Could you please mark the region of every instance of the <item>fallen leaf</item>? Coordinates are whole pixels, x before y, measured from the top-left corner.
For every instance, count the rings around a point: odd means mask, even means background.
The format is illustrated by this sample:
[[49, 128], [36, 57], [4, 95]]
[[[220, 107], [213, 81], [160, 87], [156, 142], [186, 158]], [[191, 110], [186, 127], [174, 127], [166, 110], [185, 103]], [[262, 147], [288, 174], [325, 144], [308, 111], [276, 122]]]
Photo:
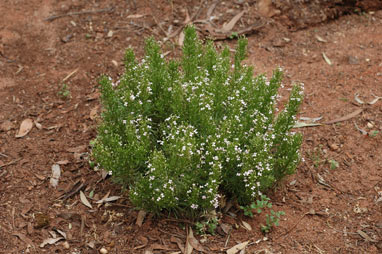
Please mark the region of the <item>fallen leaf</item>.
[[189, 235], [187, 235], [186, 241], [185, 245], [184, 254], [191, 254], [193, 250], [193, 248], [191, 244], [190, 245]]
[[109, 197], [110, 193], [110, 191], [108, 191], [106, 195], [101, 199], [96, 202], [99, 202], [98, 205], [99, 208], [103, 203], [104, 200]]
[[147, 213], [143, 210], [140, 210], [138, 213], [136, 221], [136, 226], [137, 224], [140, 228], [142, 226], [144, 218], [145, 218], [146, 214]]
[[243, 15], [245, 12], [245, 10], [242, 11], [233, 17], [229, 23], [225, 24], [224, 24], [222, 28], [223, 32], [228, 32], [232, 30], [232, 29], [238, 21]]
[[59, 229], [55, 228], [54, 230], [58, 233], [65, 239], [67, 239], [67, 236], [65, 232]]
[[356, 116], [362, 112], [363, 110], [364, 109], [360, 108], [351, 113], [342, 117], [323, 123], [326, 124], [331, 124], [344, 121], [348, 120]]
[[39, 122], [35, 121], [34, 120], [34, 125], [35, 125], [37, 129], [42, 130], [43, 127], [42, 126]]
[[191, 226], [189, 229], [188, 240], [191, 246], [198, 251], [202, 252], [206, 252], [205, 251], [203, 247], [195, 237], [194, 238], [193, 232]]
[[297, 128], [310, 127], [323, 125], [319, 123], [310, 123], [298, 121], [297, 120], [293, 127], [293, 128]]
[[225, 234], [229, 234], [231, 232], [232, 228], [232, 226], [228, 224], [223, 223], [220, 225], [222, 229]]
[[368, 135], [368, 132], [358, 127], [358, 126], [355, 122], [354, 124], [357, 130], [361, 132], [362, 135]]
[[357, 93], [355, 93], [355, 97], [354, 98], [356, 102], [360, 104], [364, 104], [364, 100], [363, 102], [358, 96], [360, 95]]
[[322, 53], [322, 55], [324, 59], [328, 65], [332, 65], [332, 64], [331, 60], [327, 57], [325, 53]]
[[212, 14], [214, 11], [217, 5], [220, 1], [215, 1], [215, 2], [211, 4], [211, 5], [208, 9], [206, 15], [208, 20], [209, 19], [210, 19]]
[[140, 249], [146, 247], [149, 241], [147, 240], [149, 239], [143, 236], [138, 236], [137, 238], [142, 244], [135, 247], [134, 246], [134, 250]]
[[90, 203], [87, 199], [85, 195], [81, 190], [80, 192], [80, 198], [82, 203], [86, 206], [92, 209], [92, 205]]
[[363, 238], [367, 241], [370, 242], [377, 242], [377, 241], [373, 239], [364, 232], [360, 230], [357, 230], [357, 233]]
[[50, 245], [54, 244], [59, 241], [64, 239], [63, 237], [60, 237], [56, 238], [48, 238], [43, 241], [40, 245], [41, 248], [45, 247], [46, 245]]
[[21, 123], [20, 128], [18, 132], [15, 137], [18, 138], [24, 137], [26, 135], [30, 132], [33, 127], [33, 120], [31, 119], [26, 119]]
[[92, 249], [96, 248], [95, 247], [95, 241], [93, 240], [91, 241], [85, 245], [89, 247]]
[[242, 223], [245, 229], [248, 229], [246, 230], [251, 231], [252, 229], [251, 225], [248, 223], [244, 221], [242, 221]]
[[372, 105], [376, 103], [379, 99], [382, 99], [382, 97], [375, 96], [375, 99], [367, 103], [370, 105]]
[[246, 249], [244, 248], [248, 245], [249, 241], [247, 241], [242, 243], [241, 243], [234, 246], [226, 251], [227, 254], [235, 254], [244, 249]]
[[145, 16], [146, 15], [140, 14], [134, 14], [127, 16], [127, 18], [134, 19], [141, 18]]
[[180, 239], [176, 237], [172, 236], [171, 235], [170, 241], [177, 244], [178, 248], [180, 249], [181, 253], [185, 253], [185, 247]]
[[58, 184], [59, 179], [61, 174], [61, 170], [59, 165], [58, 164], [54, 164], [53, 166], [52, 164], [52, 175], [50, 179], [50, 185], [54, 188], [56, 188]]
[[56, 164], [61, 165], [66, 165], [70, 163], [69, 160], [60, 160], [62, 161], [57, 161]]
[[315, 35], [316, 39], [320, 42], [325, 42], [326, 44], [327, 40], [324, 39], [318, 35]]
[[304, 116], [300, 117], [300, 120], [304, 121], [315, 122], [320, 120], [324, 117], [321, 117], [323, 116], [314, 118], [306, 117], [302, 117]]
[[104, 199], [99, 200], [95, 203], [99, 204], [102, 203], [115, 201], [121, 198], [120, 196], [110, 196], [112, 197], [108, 197]]

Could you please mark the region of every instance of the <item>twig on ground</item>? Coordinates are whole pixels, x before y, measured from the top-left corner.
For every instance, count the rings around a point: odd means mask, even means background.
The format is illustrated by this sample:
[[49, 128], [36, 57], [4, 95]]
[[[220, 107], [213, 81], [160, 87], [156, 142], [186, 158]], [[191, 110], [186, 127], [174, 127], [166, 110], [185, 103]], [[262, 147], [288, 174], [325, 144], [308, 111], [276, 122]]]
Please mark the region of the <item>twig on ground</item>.
[[186, 238], [186, 236], [179, 234], [168, 232], [160, 228], [158, 228], [159, 231], [166, 234], [176, 237], [184, 239], [182, 238]]
[[307, 212], [303, 214], [299, 219], [288, 231], [276, 239], [279, 239], [286, 236], [290, 233], [293, 232], [291, 231], [297, 227], [297, 226], [302, 220], [306, 215], [310, 214], [311, 213]]
[[0, 156], [2, 156], [7, 158], [10, 157], [2, 153], [0, 153]]
[[10, 162], [3, 165], [0, 165], [0, 169], [7, 166], [14, 164], [22, 159], [20, 158], [18, 159], [16, 159]]
[[66, 193], [57, 199], [57, 200], [62, 199], [63, 201], [69, 198], [74, 195], [86, 186], [87, 184], [83, 182], [79, 181], [77, 181], [71, 189], [72, 190], [70, 190]]
[[72, 12], [64, 14], [54, 15], [53, 15], [49, 17], [44, 19], [44, 21], [53, 21], [53, 20], [68, 16], [82, 15], [85, 14], [92, 14], [108, 12], [112, 12], [114, 9], [114, 7], [112, 6], [104, 9], [92, 10], [88, 10], [77, 12]]

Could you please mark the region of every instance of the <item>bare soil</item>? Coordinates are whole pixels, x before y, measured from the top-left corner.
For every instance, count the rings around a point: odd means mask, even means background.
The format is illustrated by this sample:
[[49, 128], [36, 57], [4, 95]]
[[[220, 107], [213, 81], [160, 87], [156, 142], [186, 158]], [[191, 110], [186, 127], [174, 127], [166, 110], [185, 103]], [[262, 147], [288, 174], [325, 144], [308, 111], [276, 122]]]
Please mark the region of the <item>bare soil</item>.
[[[274, 5], [266, 5], [271, 1], [227, 1], [218, 3], [212, 10], [213, 1], [177, 0], [144, 1], [16, 0], [1, 0], [0, 6], [0, 253], [99, 253], [105, 250], [111, 253], [181, 253], [176, 241], [185, 244], [188, 221], [173, 218], [146, 216], [142, 226], [135, 225], [138, 213], [129, 203], [126, 192], [89, 166], [89, 141], [96, 136], [97, 117], [101, 111], [97, 80], [100, 75], [105, 73], [115, 78], [123, 72], [123, 55], [127, 47], [133, 47], [138, 56], [142, 56], [144, 39], [152, 35], [163, 42], [163, 50], [170, 58], [179, 54], [179, 30], [188, 15], [197, 27], [202, 38], [215, 38], [217, 45], [227, 44], [234, 49], [235, 42], [230, 33], [243, 30], [249, 40], [249, 53], [247, 63], [253, 65], [256, 73], [271, 73], [275, 67], [282, 66], [285, 71], [285, 89], [280, 92], [286, 96], [293, 82], [303, 82], [305, 86], [305, 98], [299, 117], [324, 117], [318, 122], [336, 122], [318, 126], [295, 129], [304, 135], [302, 153], [305, 160], [298, 168], [296, 173], [283, 181], [269, 194], [275, 210], [286, 212], [279, 225], [264, 236], [258, 226], [266, 221], [264, 213], [248, 219], [235, 205], [228, 213], [222, 214], [220, 222], [234, 227], [227, 236], [219, 226], [215, 236], [196, 236], [207, 253], [223, 253], [236, 244], [249, 241], [245, 253], [382, 253], [382, 100], [375, 101], [376, 96], [382, 96], [382, 1], [355, 1], [357, 9], [327, 1], [274, 1]], [[247, 10], [229, 33], [217, 34], [218, 29], [243, 10]], [[57, 188], [51, 186], [52, 164], [60, 163], [61, 174]], [[24, 137], [15, 138], [24, 119], [32, 119], [33, 127]], [[117, 201], [99, 205], [94, 202], [105, 196], [123, 196]], [[59, 230], [64, 232], [65, 239], [41, 247], [44, 239], [61, 237]], [[80, 200], [80, 189], [87, 196], [93, 208], [86, 207]], [[242, 228], [242, 220], [250, 224], [253, 230]]]

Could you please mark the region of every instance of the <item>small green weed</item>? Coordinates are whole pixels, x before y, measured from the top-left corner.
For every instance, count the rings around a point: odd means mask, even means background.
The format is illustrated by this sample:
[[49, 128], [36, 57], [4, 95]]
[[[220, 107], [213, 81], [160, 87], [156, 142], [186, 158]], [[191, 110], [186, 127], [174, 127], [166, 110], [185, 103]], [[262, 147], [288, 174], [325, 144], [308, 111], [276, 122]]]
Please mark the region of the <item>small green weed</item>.
[[330, 169], [333, 170], [339, 167], [339, 163], [335, 160], [333, 159], [331, 159], [328, 161], [330, 165]]
[[236, 32], [232, 32], [230, 36], [229, 37], [230, 39], [234, 39], [239, 38], [239, 34]]
[[[263, 209], [269, 208], [268, 209], [272, 208], [272, 204], [267, 196], [263, 195], [261, 195], [261, 199], [254, 202], [251, 205], [247, 206], [240, 206], [240, 207], [243, 211], [245, 216], [251, 217], [255, 216], [253, 214], [253, 209], [254, 211], [255, 209], [258, 214], [262, 213]], [[273, 226], [278, 226], [280, 217], [281, 216], [286, 214], [283, 211], [275, 212], [271, 209], [270, 214], [266, 214], [266, 225], [260, 225], [260, 228], [263, 233], [269, 233]]]
[[318, 168], [322, 162], [326, 162], [325, 161], [322, 157], [323, 157], [322, 145], [319, 145], [319, 147], [315, 147], [310, 153], [307, 153], [307, 157], [313, 162], [314, 167]]
[[71, 98], [71, 93], [69, 89], [69, 86], [65, 83], [63, 83], [58, 93], [59, 96], [65, 99], [67, 99]]
[[271, 214], [267, 214], [266, 217], [266, 225], [261, 225], [261, 231], [264, 233], [269, 233], [273, 226], [279, 226], [279, 221], [281, 216], [285, 215], [285, 212], [281, 211], [276, 212], [272, 210], [271, 209]]
[[253, 210], [256, 210], [257, 213], [260, 214], [264, 208], [270, 208], [272, 207], [272, 203], [269, 202], [270, 199], [266, 196], [265, 195], [261, 195], [261, 199], [254, 202], [247, 206], [240, 206], [240, 207], [243, 211], [245, 216], [252, 217], [253, 217]]
[[215, 217], [202, 221], [198, 222], [195, 223], [195, 226], [197, 234], [202, 235], [210, 234], [213, 235], [215, 234], [215, 231], [218, 225], [218, 219]]
[[379, 131], [375, 130], [373, 131], [371, 131], [369, 135], [371, 137], [376, 137], [379, 133]]

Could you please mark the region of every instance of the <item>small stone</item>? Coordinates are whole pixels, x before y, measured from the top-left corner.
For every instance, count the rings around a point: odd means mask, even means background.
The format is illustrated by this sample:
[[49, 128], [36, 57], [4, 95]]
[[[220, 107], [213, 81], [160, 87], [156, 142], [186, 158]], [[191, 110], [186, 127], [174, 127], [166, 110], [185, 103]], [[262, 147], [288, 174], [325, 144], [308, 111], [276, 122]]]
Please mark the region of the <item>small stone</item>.
[[330, 144], [330, 148], [334, 151], [338, 150], [339, 146], [337, 144], [333, 143], [334, 144]]
[[114, 60], [112, 60], [113, 65], [116, 67], [118, 67], [118, 62]]
[[372, 123], [368, 122], [367, 125], [368, 129], [369, 127], [370, 129], [374, 127]]
[[352, 65], [356, 65], [360, 62], [359, 61], [357, 57], [349, 56], [348, 59], [348, 63]]
[[98, 251], [102, 254], [107, 254], [108, 252], [106, 248], [103, 247]]

